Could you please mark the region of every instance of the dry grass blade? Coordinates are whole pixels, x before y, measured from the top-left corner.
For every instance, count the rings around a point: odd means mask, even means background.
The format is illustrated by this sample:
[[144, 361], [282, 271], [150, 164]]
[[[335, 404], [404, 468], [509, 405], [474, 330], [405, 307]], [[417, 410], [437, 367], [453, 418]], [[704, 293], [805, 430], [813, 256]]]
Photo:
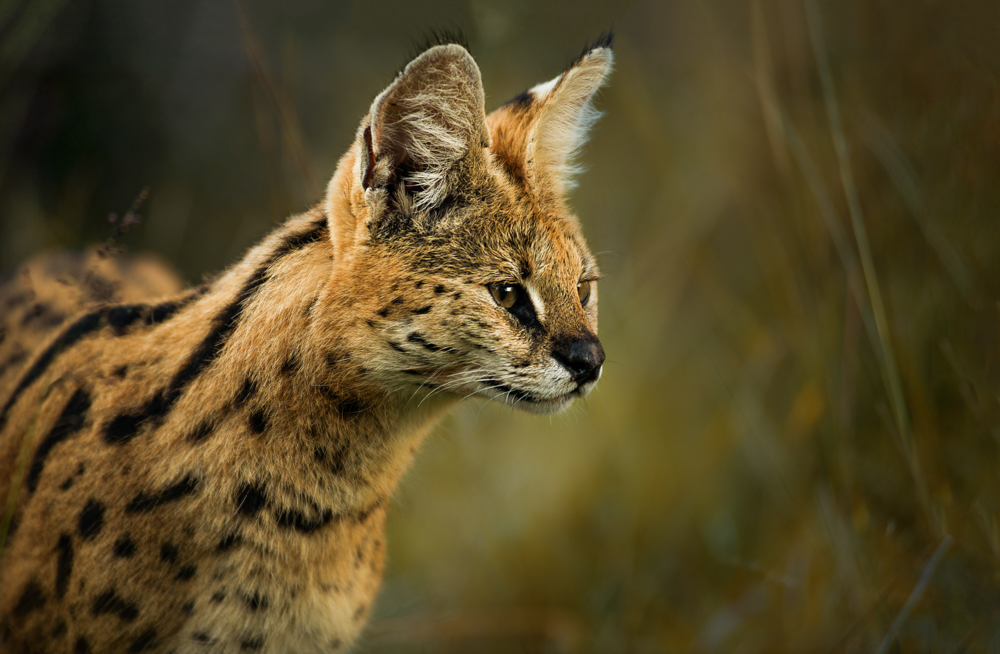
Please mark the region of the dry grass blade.
[[930, 218], [916, 170], [890, 131], [873, 116], [869, 115], [863, 124], [862, 135], [866, 144], [886, 171], [924, 237], [935, 253], [963, 298], [971, 306], [976, 306], [981, 302], [974, 277], [967, 263]]
[[900, 612], [890, 627], [877, 651], [877, 654], [885, 654], [889, 649], [904, 623], [923, 594], [934, 572], [953, 540], [950, 535], [946, 535], [928, 561], [917, 583]]
[[843, 189], [846, 199], [879, 340], [877, 349], [896, 425], [906, 449], [907, 462], [914, 480], [927, 524], [937, 534], [944, 530], [933, 515], [926, 483], [913, 441], [899, 370], [895, 360], [887, 318], [861, 207], [850, 164], [848, 149], [823, 38], [820, 12], [816, 0], [804, 0], [809, 35], [812, 42]]

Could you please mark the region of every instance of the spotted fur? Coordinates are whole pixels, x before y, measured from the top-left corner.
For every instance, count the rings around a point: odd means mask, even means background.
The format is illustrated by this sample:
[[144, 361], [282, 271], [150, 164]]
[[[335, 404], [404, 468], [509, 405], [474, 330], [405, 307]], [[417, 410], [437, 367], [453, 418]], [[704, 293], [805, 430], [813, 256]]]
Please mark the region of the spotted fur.
[[439, 418], [462, 398], [475, 394], [535, 412], [559, 411], [594, 387], [604, 356], [597, 338], [596, 265], [565, 202], [573, 156], [594, 116], [590, 100], [611, 69], [610, 42], [601, 42], [550, 83], [534, 87], [487, 117], [479, 70], [464, 47], [438, 44], [417, 57], [375, 101], [329, 185], [324, 203], [280, 226], [214, 282], [185, 292], [161, 265], [146, 260], [52, 257], [32, 263], [0, 291], [0, 487], [14, 511], [0, 562], [0, 650], [12, 652], [333, 652], [348, 648], [362, 630], [382, 577], [386, 505], [418, 445]]

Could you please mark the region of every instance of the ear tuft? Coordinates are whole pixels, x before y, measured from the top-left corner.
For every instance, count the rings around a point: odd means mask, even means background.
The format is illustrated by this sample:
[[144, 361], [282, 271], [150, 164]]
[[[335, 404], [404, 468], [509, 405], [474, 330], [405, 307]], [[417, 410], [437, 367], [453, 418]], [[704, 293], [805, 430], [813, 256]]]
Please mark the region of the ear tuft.
[[467, 37], [461, 30], [455, 29], [442, 29], [440, 30], [432, 29], [424, 33], [423, 38], [415, 48], [411, 58], [413, 59], [435, 46], [455, 44], [462, 47], [471, 54], [472, 49], [469, 45]]
[[402, 181], [415, 209], [426, 210], [438, 205], [446, 196], [448, 174], [456, 163], [465, 157], [471, 147], [487, 147], [489, 140], [485, 119], [483, 90], [479, 69], [467, 50], [458, 44], [433, 46], [408, 64], [389, 87], [376, 98], [370, 111], [370, 125], [363, 127], [361, 181], [364, 188], [386, 187]]
[[548, 175], [562, 192], [575, 186], [575, 177], [580, 171], [576, 161], [577, 154], [587, 139], [589, 131], [601, 114], [593, 106], [594, 95], [607, 79], [613, 67], [612, 33], [608, 32], [600, 36], [595, 47], [590, 47], [561, 75], [547, 82], [533, 87], [529, 92], [535, 102], [542, 105], [532, 140], [529, 144], [528, 158], [537, 174]]
[[584, 47], [579, 56], [570, 67], [571, 68], [574, 66], [591, 52], [598, 49], [602, 49], [613, 50], [614, 29], [613, 27], [603, 32], [599, 36]]

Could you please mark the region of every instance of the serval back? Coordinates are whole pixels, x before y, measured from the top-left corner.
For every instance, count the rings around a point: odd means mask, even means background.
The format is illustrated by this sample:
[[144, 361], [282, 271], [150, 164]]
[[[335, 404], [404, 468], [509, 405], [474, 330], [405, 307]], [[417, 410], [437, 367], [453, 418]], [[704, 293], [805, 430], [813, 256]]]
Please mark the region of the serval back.
[[375, 100], [317, 207], [282, 224], [213, 282], [182, 292], [172, 274], [151, 260], [60, 256], [35, 261], [2, 289], [3, 339], [0, 343], [0, 487], [15, 509], [0, 560], [0, 650], [14, 652], [329, 652], [349, 648], [362, 630], [382, 577], [387, 502], [423, 437], [456, 402], [474, 394], [540, 414], [561, 410], [591, 390], [601, 373], [604, 354], [596, 335], [598, 268], [566, 203], [577, 151], [596, 115], [591, 100], [611, 70], [610, 38], [591, 47], [563, 73], [486, 115], [479, 68], [463, 46], [443, 43], [423, 51]]

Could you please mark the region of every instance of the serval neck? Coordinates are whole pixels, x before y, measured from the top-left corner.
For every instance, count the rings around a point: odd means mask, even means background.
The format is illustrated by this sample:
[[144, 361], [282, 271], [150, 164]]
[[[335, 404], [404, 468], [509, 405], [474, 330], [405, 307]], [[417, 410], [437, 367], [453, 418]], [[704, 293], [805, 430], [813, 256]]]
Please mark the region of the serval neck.
[[366, 368], [359, 325], [348, 322], [350, 299], [340, 289], [350, 289], [350, 282], [334, 279], [332, 250], [325, 215], [316, 211], [287, 221], [211, 285], [185, 307], [146, 335], [151, 350], [190, 352], [167, 382], [152, 379], [149, 387], [160, 389], [140, 403], [108, 420], [103, 435], [108, 442], [122, 442], [138, 436], [149, 422], [167, 427], [155, 432], [169, 452], [196, 455], [207, 473], [214, 471], [247, 479], [281, 480], [289, 494], [311, 497], [341, 511], [363, 511], [391, 495], [425, 434], [454, 403], [454, 399], [409, 391], [390, 393], [380, 386]]

